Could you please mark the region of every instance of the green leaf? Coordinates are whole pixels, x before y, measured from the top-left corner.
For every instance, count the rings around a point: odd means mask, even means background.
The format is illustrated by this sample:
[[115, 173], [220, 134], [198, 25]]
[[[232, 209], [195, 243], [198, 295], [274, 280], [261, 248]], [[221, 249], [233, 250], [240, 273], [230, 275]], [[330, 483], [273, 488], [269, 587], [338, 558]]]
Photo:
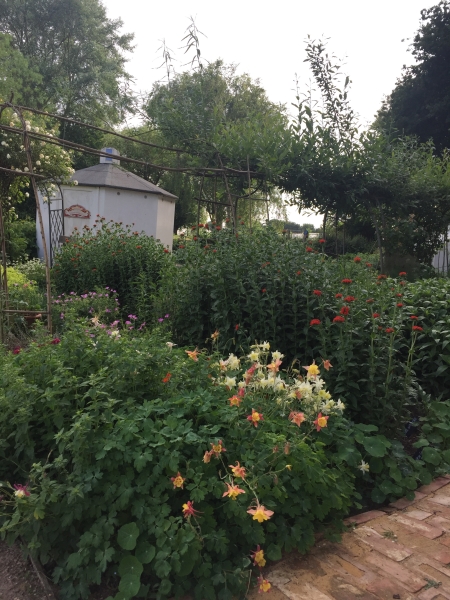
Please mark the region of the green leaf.
[[442, 453], [434, 448], [429, 447], [425, 447], [422, 451], [422, 458], [425, 462], [430, 463], [436, 466], [441, 462], [442, 454]]
[[140, 586], [140, 577], [132, 574], [126, 574], [122, 576], [119, 585], [119, 591], [124, 594], [127, 599], [135, 596], [139, 592]]
[[450, 463], [450, 450], [446, 450], [442, 452], [442, 456], [445, 462]]
[[372, 491], [371, 495], [371, 499], [376, 503], [380, 504], [384, 502], [386, 498], [386, 494], [385, 494], [378, 488], [374, 488]]
[[267, 549], [266, 553], [268, 558], [273, 561], [277, 561], [282, 559], [281, 547], [278, 545], [274, 544], [270, 544]]
[[372, 457], [369, 462], [370, 472], [377, 474], [382, 472], [384, 467], [384, 463], [380, 458]]
[[159, 594], [166, 595], [170, 593], [172, 587], [172, 583], [167, 579], [163, 579], [161, 582], [158, 590]]
[[150, 563], [153, 559], [155, 555], [156, 550], [154, 546], [149, 544], [142, 539], [137, 545], [135, 552], [136, 557], [141, 563], [146, 564]]
[[118, 571], [121, 576], [123, 576], [126, 574], [132, 574], [138, 576], [142, 575], [143, 567], [142, 563], [135, 557], [131, 555], [127, 555], [122, 558], [119, 565]]
[[363, 443], [365, 449], [371, 456], [378, 457], [383, 457], [386, 453], [386, 447], [384, 443], [378, 438], [380, 437], [375, 437], [371, 438], [365, 437]]
[[415, 448], [421, 448], [429, 445], [429, 441], [426, 439], [422, 438], [413, 444], [414, 449]]
[[133, 550], [136, 546], [136, 541], [139, 534], [139, 530], [136, 523], [132, 522], [121, 527], [118, 532], [117, 541], [122, 548], [126, 550]]
[[367, 433], [374, 432], [378, 431], [378, 427], [374, 425], [358, 424], [356, 424], [355, 427], [356, 428], [362, 431]]

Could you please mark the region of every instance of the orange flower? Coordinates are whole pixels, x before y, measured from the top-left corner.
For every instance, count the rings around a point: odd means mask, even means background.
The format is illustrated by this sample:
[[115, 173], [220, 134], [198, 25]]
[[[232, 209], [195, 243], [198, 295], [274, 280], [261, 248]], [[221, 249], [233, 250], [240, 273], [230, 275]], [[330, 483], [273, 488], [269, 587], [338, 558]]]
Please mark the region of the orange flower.
[[315, 363], [315, 361], [313, 361], [313, 363], [311, 365], [302, 367], [306, 370], [307, 370], [308, 375], [307, 376], [315, 379], [318, 374], [319, 376], [320, 372], [320, 371], [318, 367]]
[[230, 483], [225, 482], [228, 489], [223, 493], [222, 497], [230, 496], [230, 499], [235, 500], [238, 495], [245, 493], [245, 491], [241, 489], [233, 483], [234, 484], [228, 484]]
[[270, 582], [266, 579], [264, 579], [261, 575], [259, 578], [258, 576], [259, 592], [268, 592], [271, 588], [272, 587]]
[[220, 334], [218, 330], [217, 330], [211, 335], [211, 339], [214, 341], [218, 339], [216, 338], [218, 338]]
[[212, 450], [209, 452], [211, 452], [215, 455], [216, 459], [222, 452], [226, 452], [226, 449], [225, 449], [221, 440], [220, 440], [215, 444], [211, 443]]
[[304, 413], [300, 412], [296, 412], [292, 411], [289, 416], [289, 420], [294, 423], [299, 427], [304, 420], [305, 422], [305, 418]]
[[256, 411], [252, 408], [252, 414], [247, 416], [247, 420], [249, 420], [255, 427], [255, 429], [258, 425], [258, 423], [264, 420], [263, 417], [262, 413], [260, 413]]
[[168, 383], [170, 380], [171, 376], [172, 376], [170, 372], [168, 372], [164, 378], [162, 380], [163, 383]]
[[179, 471], [176, 476], [171, 478], [174, 488], [183, 488], [183, 485], [185, 481], [185, 478], [182, 477]]
[[185, 351], [191, 359], [197, 362], [198, 362], [198, 356], [199, 352], [197, 348], [193, 351], [191, 351], [185, 350]]
[[230, 406], [237, 406], [239, 407], [242, 401], [242, 398], [236, 395], [234, 395], [228, 399], [230, 404]]
[[323, 366], [327, 372], [330, 368], [334, 367], [333, 366], [330, 361], [331, 360], [323, 360]]
[[264, 557], [264, 551], [260, 548], [259, 544], [256, 549], [256, 550], [251, 553], [251, 558], [253, 561], [253, 565], [261, 568], [265, 566], [266, 562], [266, 561]]
[[212, 451], [206, 451], [203, 458], [203, 462], [205, 463], [209, 463], [211, 459], [211, 457], [213, 453]]
[[282, 363], [283, 362], [279, 359], [276, 360], [268, 365], [267, 364], [267, 369], [268, 369], [274, 373], [279, 371], [279, 368]]
[[252, 515], [253, 516], [253, 520], [257, 520], [260, 524], [266, 520], [270, 519], [273, 514], [274, 514], [273, 511], [267, 510], [264, 506], [259, 504], [257, 501], [255, 509], [251, 509], [247, 510], [247, 513]]
[[236, 465], [231, 466], [230, 468], [232, 472], [235, 477], [245, 479], [246, 475], [246, 471], [245, 467], [241, 467], [239, 462], [237, 460]]
[[183, 516], [188, 519], [192, 516], [196, 517], [199, 513], [199, 511], [195, 510], [193, 506], [193, 502], [189, 501], [181, 506], [183, 507], [182, 508]]
[[327, 428], [327, 422], [329, 418], [329, 416], [323, 416], [321, 412], [318, 415], [317, 419], [313, 422], [315, 426], [316, 424], [316, 430], [319, 431], [323, 428]]

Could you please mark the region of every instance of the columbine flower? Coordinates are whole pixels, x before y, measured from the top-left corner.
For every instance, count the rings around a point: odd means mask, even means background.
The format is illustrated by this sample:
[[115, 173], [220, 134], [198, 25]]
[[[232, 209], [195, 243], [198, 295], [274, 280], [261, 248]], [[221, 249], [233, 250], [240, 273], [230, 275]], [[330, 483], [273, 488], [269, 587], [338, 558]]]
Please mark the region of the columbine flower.
[[179, 471], [176, 476], [171, 478], [174, 488], [183, 488], [183, 485], [185, 481], [185, 478], [182, 477]]
[[230, 389], [236, 385], [236, 377], [230, 377], [226, 376], [224, 380], [224, 385], [229, 389]]
[[271, 588], [272, 587], [270, 582], [266, 579], [263, 578], [263, 576], [260, 576], [259, 578], [258, 576], [259, 592], [268, 592]]
[[360, 470], [364, 473], [365, 472], [369, 472], [370, 468], [368, 463], [367, 463], [363, 460], [362, 459], [361, 463], [358, 468]]
[[255, 429], [258, 425], [258, 423], [263, 421], [263, 414], [256, 411], [252, 408], [252, 414], [247, 416], [247, 420], [249, 420], [255, 427]]
[[199, 513], [199, 511], [195, 510], [193, 506], [194, 502], [189, 501], [188, 502], [182, 505], [182, 508], [183, 516], [188, 519], [192, 516], [196, 517]]
[[265, 566], [266, 562], [266, 561], [264, 557], [264, 551], [260, 548], [259, 544], [256, 549], [256, 550], [251, 553], [251, 558], [253, 561], [253, 565], [261, 568]]
[[30, 492], [28, 490], [28, 484], [24, 485], [18, 484], [14, 484], [14, 486], [13, 486], [15, 490], [14, 495], [19, 498], [29, 497], [30, 496]]
[[242, 398], [236, 395], [234, 395], [228, 399], [230, 404], [230, 406], [237, 406], [239, 407], [242, 401]]
[[247, 513], [252, 515], [253, 516], [253, 520], [257, 520], [260, 524], [266, 520], [270, 519], [273, 514], [274, 514], [273, 511], [267, 510], [264, 506], [259, 504], [257, 501], [255, 509], [251, 509], [247, 510]]
[[342, 411], [345, 409], [345, 404], [339, 399], [336, 404], [336, 408]]
[[166, 342], [166, 346], [168, 346], [169, 350], [172, 350], [173, 347], [177, 345], [178, 344], [175, 344], [171, 342]]
[[236, 497], [241, 494], [246, 493], [245, 490], [240, 489], [240, 488], [233, 483], [231, 484], [225, 482], [228, 489], [223, 493], [222, 497], [224, 497], [229, 496], [231, 500], [236, 500]]
[[222, 440], [218, 440], [217, 444], [215, 444], [211, 443], [212, 450], [209, 452], [212, 452], [215, 456], [217, 458], [219, 457], [220, 453], [225, 452], [226, 452], [226, 450], [223, 445]]
[[274, 351], [273, 353], [272, 351], [272, 360], [275, 361], [280, 360], [285, 357], [284, 356], [284, 355], [278, 351]]
[[270, 343], [266, 341], [259, 345], [259, 348], [263, 351], [269, 351], [270, 349]]
[[328, 360], [323, 360], [323, 366], [327, 372], [330, 368], [334, 367], [333, 366], [330, 361], [330, 360], [326, 359]]
[[321, 412], [318, 415], [317, 419], [313, 422], [315, 426], [316, 424], [316, 430], [319, 431], [323, 428], [327, 428], [327, 422], [329, 418], [328, 416], [323, 416]]
[[319, 376], [320, 371], [318, 365], [315, 364], [315, 360], [311, 365], [302, 367], [307, 371], [307, 377], [310, 377], [315, 379], [318, 374]]
[[185, 350], [185, 351], [189, 357], [190, 358], [196, 362], [198, 362], [198, 356], [199, 352], [197, 348], [193, 351], [191, 351]]
[[254, 362], [259, 360], [259, 352], [253, 350], [248, 356], [249, 359]]
[[217, 330], [211, 335], [211, 339], [214, 341], [216, 341], [218, 338], [220, 334], [218, 330]]
[[245, 479], [246, 475], [246, 471], [245, 467], [241, 467], [239, 462], [237, 460], [236, 465], [229, 466], [232, 472], [235, 477]]
[[213, 452], [211, 451], [206, 451], [203, 458], [203, 462], [205, 463], [209, 463], [213, 454]]
[[282, 363], [282, 361], [278, 359], [276, 361], [267, 365], [267, 369], [271, 371], [273, 375], [280, 370], [279, 369], [279, 368]]
[[292, 411], [289, 415], [289, 420], [294, 423], [299, 427], [304, 420], [305, 422], [305, 418], [304, 413], [300, 412], [296, 412]]

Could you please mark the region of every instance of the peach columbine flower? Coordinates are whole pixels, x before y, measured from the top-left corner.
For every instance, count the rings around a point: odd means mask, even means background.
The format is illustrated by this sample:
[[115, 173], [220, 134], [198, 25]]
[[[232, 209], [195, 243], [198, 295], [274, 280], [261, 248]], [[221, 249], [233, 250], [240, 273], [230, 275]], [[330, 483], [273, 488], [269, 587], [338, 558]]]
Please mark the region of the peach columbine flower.
[[258, 423], [264, 421], [263, 414], [256, 411], [252, 408], [252, 414], [247, 416], [247, 420], [249, 420], [255, 427], [255, 429], [258, 425]]
[[242, 398], [236, 395], [234, 395], [228, 399], [230, 404], [230, 406], [237, 406], [239, 407], [242, 401]]
[[263, 506], [256, 502], [256, 508], [247, 510], [247, 513], [252, 515], [253, 519], [258, 521], [260, 524], [266, 520], [270, 519], [274, 513]]
[[302, 367], [307, 371], [309, 377], [316, 378], [316, 376], [320, 374], [319, 366], [315, 364], [315, 360], [311, 365]]
[[304, 413], [300, 412], [296, 412], [292, 411], [289, 415], [289, 420], [298, 426], [302, 425], [300, 424], [305, 421], [305, 418]]
[[264, 552], [260, 547], [258, 544], [256, 550], [251, 553], [251, 560], [253, 560], [253, 565], [261, 568], [265, 566], [266, 562], [265, 558], [264, 557]]
[[203, 458], [203, 462], [205, 463], [209, 463], [213, 454], [213, 452], [211, 451], [206, 451]]
[[169, 371], [164, 378], [162, 380], [163, 383], [167, 383], [169, 382], [172, 375]]
[[226, 482], [225, 482], [228, 489], [223, 493], [222, 497], [224, 497], [229, 496], [231, 500], [236, 500], [236, 497], [241, 494], [246, 493], [245, 490], [243, 490], [234, 484], [234, 483], [230, 484]]
[[189, 357], [190, 358], [195, 361], [197, 362], [198, 360], [198, 356], [199, 352], [197, 348], [193, 351], [185, 350], [185, 351]]
[[196, 517], [199, 513], [193, 506], [194, 502], [189, 501], [188, 502], [182, 505], [182, 508], [183, 516], [188, 519], [192, 516]]
[[214, 330], [216, 331], [211, 335], [211, 338], [214, 342], [218, 338], [220, 334], [218, 330]]
[[333, 367], [333, 366], [330, 361], [331, 360], [325, 359], [327, 360], [323, 360], [323, 366], [325, 369], [325, 370], [329, 371], [329, 369]]
[[182, 477], [179, 471], [176, 476], [171, 478], [174, 488], [183, 488], [183, 485], [185, 481], [185, 478]]
[[276, 359], [275, 361], [267, 365], [267, 369], [271, 371], [274, 373], [279, 371], [279, 368], [282, 363], [283, 362], [279, 359]]
[[237, 460], [236, 465], [229, 466], [232, 472], [235, 477], [245, 479], [246, 475], [246, 471], [245, 467], [241, 466], [239, 462]]
[[319, 431], [323, 428], [327, 428], [327, 422], [329, 418], [329, 416], [323, 416], [321, 412], [318, 415], [317, 419], [313, 422], [316, 427], [316, 430]]

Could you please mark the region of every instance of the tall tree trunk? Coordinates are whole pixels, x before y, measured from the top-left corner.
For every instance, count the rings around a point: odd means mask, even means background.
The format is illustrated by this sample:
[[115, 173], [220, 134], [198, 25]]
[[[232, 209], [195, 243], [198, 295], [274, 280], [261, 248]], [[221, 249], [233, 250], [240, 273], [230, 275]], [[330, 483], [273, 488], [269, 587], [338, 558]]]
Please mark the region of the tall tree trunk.
[[[382, 242], [381, 235], [378, 223], [378, 220], [374, 211], [368, 202], [368, 208], [375, 228], [378, 248], [379, 249], [380, 263], [380, 269], [382, 273], [384, 270], [384, 262], [382, 246]], [[377, 203], [378, 205], [378, 200]]]
[[328, 214], [328, 210], [325, 210], [323, 222], [323, 239], [326, 239], [326, 223]]

